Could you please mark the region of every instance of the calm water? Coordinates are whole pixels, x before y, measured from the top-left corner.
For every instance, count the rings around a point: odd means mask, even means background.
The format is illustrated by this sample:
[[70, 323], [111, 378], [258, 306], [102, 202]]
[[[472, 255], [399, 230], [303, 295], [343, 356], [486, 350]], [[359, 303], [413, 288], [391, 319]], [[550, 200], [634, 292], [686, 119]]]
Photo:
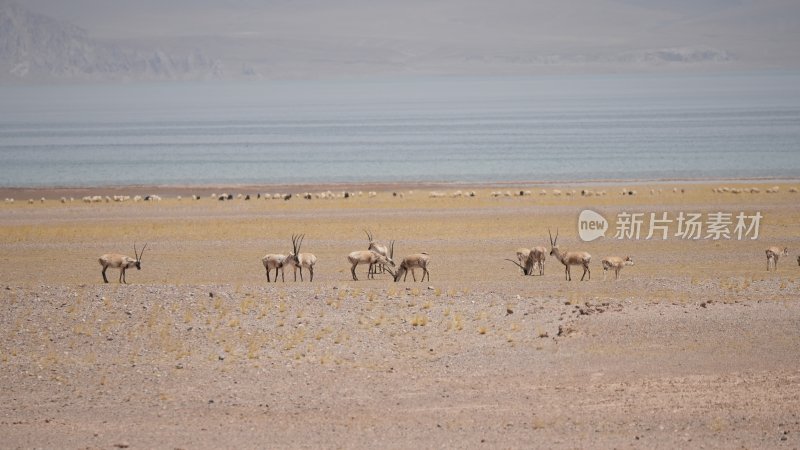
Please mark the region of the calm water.
[[586, 179], [623, 179], [759, 177], [796, 178], [800, 175], [800, 73], [753, 73], [714, 75], [624, 75], [509, 78], [420, 78], [397, 80], [124, 85], [0, 87], [0, 186], [63, 186], [90, 185], [345, 182], [384, 181], [498, 181]]

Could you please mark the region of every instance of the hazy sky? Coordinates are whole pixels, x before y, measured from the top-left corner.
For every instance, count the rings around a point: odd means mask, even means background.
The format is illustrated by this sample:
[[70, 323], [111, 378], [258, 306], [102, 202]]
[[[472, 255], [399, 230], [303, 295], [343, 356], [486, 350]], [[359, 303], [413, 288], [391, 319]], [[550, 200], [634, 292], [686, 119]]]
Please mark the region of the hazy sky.
[[360, 47], [387, 49], [412, 56], [432, 50], [444, 55], [461, 52], [468, 58], [477, 55], [590, 55], [678, 47], [708, 47], [726, 51], [753, 67], [797, 67], [800, 63], [800, 6], [799, 0], [469, 0], [342, 0], [137, 0], [18, 0], [25, 7], [75, 24], [87, 30], [92, 37], [128, 39], [169, 39], [195, 37], [271, 41], [273, 46], [284, 42], [324, 43], [326, 49]]

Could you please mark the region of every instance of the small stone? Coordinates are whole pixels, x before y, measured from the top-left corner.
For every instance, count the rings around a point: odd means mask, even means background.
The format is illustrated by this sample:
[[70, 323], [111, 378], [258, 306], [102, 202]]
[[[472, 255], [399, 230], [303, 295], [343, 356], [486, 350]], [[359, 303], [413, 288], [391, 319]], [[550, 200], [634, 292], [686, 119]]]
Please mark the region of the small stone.
[[704, 302], [703, 301], [700, 305], [700, 307], [705, 308], [707, 307], [707, 304]]
[[116, 444], [114, 444], [114, 447], [119, 448], [129, 448], [130, 446], [130, 444], [124, 441]]
[[214, 296], [213, 292], [209, 292], [209, 297], [211, 298], [215, 297]]
[[179, 364], [176, 364], [175, 368], [178, 369], [183, 369], [184, 367], [181, 363], [177, 363]]

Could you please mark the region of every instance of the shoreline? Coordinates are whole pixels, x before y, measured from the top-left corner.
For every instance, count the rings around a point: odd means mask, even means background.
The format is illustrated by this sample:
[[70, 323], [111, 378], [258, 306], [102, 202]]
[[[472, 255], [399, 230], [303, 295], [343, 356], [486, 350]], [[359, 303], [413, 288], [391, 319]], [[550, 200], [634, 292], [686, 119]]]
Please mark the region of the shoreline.
[[494, 182], [436, 182], [432, 181], [418, 182], [409, 181], [391, 182], [371, 182], [333, 183], [329, 182], [309, 183], [216, 184], [212, 183], [200, 185], [158, 184], [87, 186], [22, 186], [0, 187], [0, 198], [79, 197], [90, 195], [193, 195], [207, 196], [213, 193], [292, 193], [328, 191], [391, 191], [415, 189], [473, 189], [550, 187], [567, 185], [572, 186], [585, 186], [589, 185], [610, 186], [626, 185], [637, 186], [652, 184], [659, 185], [674, 183], [685, 183], [695, 185], [718, 183], [787, 183], [800, 182], [800, 178], [794, 179], [786, 178], [743, 177], [739, 178], [677, 178], [631, 179], [569, 180], [525, 180]]

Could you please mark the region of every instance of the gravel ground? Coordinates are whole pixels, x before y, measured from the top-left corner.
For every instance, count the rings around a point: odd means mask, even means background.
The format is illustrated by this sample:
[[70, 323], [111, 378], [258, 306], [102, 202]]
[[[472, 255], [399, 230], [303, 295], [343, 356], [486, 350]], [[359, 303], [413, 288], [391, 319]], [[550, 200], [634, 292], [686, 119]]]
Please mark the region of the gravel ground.
[[[563, 199], [548, 205], [522, 203], [524, 199], [481, 200], [447, 199], [439, 203], [378, 203], [373, 210], [360, 203], [319, 208], [298, 202], [265, 210], [241, 204], [165, 202], [161, 205], [17, 205], [0, 208], [0, 434], [3, 448], [242, 448], [261, 447], [430, 448], [518, 447], [533, 448], [800, 448], [800, 273], [795, 262], [781, 260], [778, 272], [766, 273], [762, 248], [777, 243], [798, 248], [798, 207], [790, 193], [769, 197], [690, 197], [689, 208], [759, 208], [771, 215], [758, 242], [687, 242], [580, 243], [570, 234], [576, 206]], [[405, 249], [428, 249], [433, 257], [432, 283], [392, 283], [387, 276], [354, 282], [342, 254], [365, 245], [358, 216], [382, 236], [397, 236]], [[537, 235], [548, 227], [560, 227], [564, 242], [593, 252], [592, 281], [567, 283], [557, 261], [548, 260], [545, 277], [524, 277], [507, 261], [519, 245], [545, 245]], [[313, 282], [266, 283], [259, 259], [265, 248], [282, 246], [300, 222], [316, 237], [307, 244], [320, 256], [319, 277]], [[102, 284], [96, 259], [103, 249], [128, 247], [146, 229], [150, 244], [141, 270], [128, 272], [129, 285]], [[634, 254], [638, 265], [624, 268], [621, 281], [602, 281], [599, 258], [610, 253]], [[672, 204], [668, 198], [643, 198], [632, 205], [644, 209]], [[630, 207], [629, 200], [609, 199], [603, 208]]]

